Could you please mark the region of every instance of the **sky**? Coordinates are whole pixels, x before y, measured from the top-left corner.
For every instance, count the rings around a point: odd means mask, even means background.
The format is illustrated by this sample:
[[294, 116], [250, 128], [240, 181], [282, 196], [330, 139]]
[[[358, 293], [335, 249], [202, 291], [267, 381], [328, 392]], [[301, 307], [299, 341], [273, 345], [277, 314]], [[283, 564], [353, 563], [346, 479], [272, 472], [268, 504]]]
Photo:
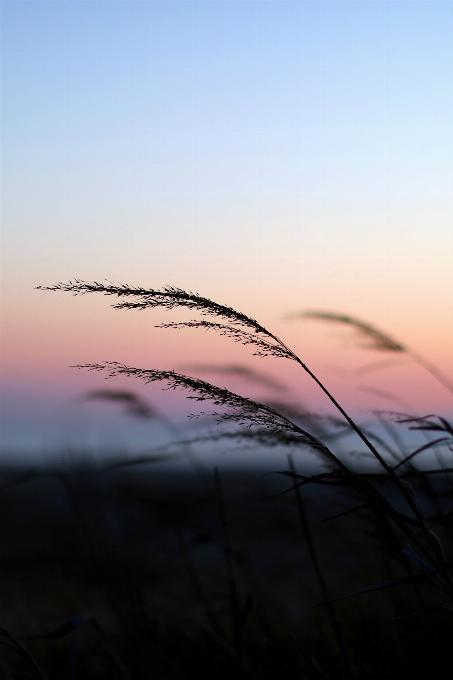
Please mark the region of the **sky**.
[[[249, 349], [206, 334], [154, 329], [155, 324], [188, 317], [159, 311], [140, 313], [112, 311], [109, 298], [38, 291], [34, 288], [72, 279], [124, 282], [155, 289], [168, 284], [195, 291], [251, 315], [280, 335], [352, 411], [367, 419], [372, 409], [401, 409], [401, 401], [417, 412], [451, 412], [451, 393], [407, 357], [368, 374], [360, 370], [374, 360], [392, 358], [358, 348], [352, 332], [313, 322], [289, 320], [287, 315], [311, 308], [347, 313], [375, 324], [434, 363], [453, 381], [452, 140], [453, 7], [451, 2], [382, 0], [184, 0], [4, 0], [1, 4], [2, 181], [1, 292], [2, 450], [20, 453], [103, 439], [105, 446], [132, 436], [111, 406], [89, 408], [79, 399], [87, 390], [106, 386], [100, 376], [71, 369], [70, 365], [114, 359], [134, 366], [178, 369], [199, 363], [244, 364], [284, 380], [292, 399], [327, 413], [331, 407], [310, 380], [282, 360], [253, 358]], [[193, 406], [175, 395], [127, 383], [178, 421]], [[245, 394], [266, 395], [239, 378], [211, 377]], [[108, 421], [108, 429], [96, 436], [96, 418]], [[124, 387], [124, 381], [111, 381], [108, 388]]]

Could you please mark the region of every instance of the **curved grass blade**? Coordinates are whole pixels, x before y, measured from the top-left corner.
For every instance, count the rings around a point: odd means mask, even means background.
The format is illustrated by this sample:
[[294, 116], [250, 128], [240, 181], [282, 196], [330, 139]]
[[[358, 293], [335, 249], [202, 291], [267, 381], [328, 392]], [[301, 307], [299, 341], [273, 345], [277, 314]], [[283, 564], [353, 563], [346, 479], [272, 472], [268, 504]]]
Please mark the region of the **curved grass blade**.
[[41, 634], [23, 636], [19, 639], [28, 640], [45, 640], [62, 638], [68, 635], [81, 626], [91, 622], [92, 618], [91, 616], [77, 616], [70, 619], [55, 629], [49, 632]]
[[33, 666], [41, 680], [50, 680], [46, 674], [35, 659], [33, 655], [29, 651], [25, 645], [16, 637], [11, 634], [4, 628], [0, 626], [0, 635], [8, 639], [19, 654], [28, 660], [32, 666]]
[[429, 583], [431, 580], [429, 574], [423, 574], [390, 579], [386, 580], [368, 587], [361, 589], [350, 594], [336, 599], [314, 605], [314, 608], [326, 605], [330, 603], [336, 602], [358, 596], [370, 592], [387, 589], [399, 585], [411, 583]]
[[406, 615], [399, 616], [392, 619], [390, 619], [394, 621], [401, 620], [434, 614], [445, 611], [453, 615], [453, 608], [442, 605], [429, 605], [429, 606]]

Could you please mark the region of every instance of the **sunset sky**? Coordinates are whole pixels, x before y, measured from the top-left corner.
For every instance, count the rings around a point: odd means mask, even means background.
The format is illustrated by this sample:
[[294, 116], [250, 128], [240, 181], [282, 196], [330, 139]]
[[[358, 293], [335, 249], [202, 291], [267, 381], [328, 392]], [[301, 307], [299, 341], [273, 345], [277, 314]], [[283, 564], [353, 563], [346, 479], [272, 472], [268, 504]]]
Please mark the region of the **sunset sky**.
[[[287, 320], [288, 314], [311, 308], [347, 313], [375, 324], [431, 361], [453, 381], [452, 119], [453, 5], [450, 1], [148, 0], [4, 0], [1, 4], [2, 174], [2, 345], [2, 451], [44, 451], [48, 448], [97, 441], [95, 418], [108, 419], [107, 407], [88, 408], [79, 398], [88, 389], [125, 386], [125, 380], [105, 383], [100, 375], [70, 369], [70, 365], [111, 359], [142, 367], [170, 368], [188, 372], [194, 363], [248, 364], [286, 383], [290, 399], [327, 413], [332, 409], [304, 374], [283, 361], [252, 358], [249, 348], [206, 334], [154, 329], [158, 322], [191, 318], [179, 313], [112, 311], [109, 298], [37, 291], [34, 287], [74, 279], [122, 282], [154, 288], [169, 284], [194, 291], [250, 314], [285, 339], [356, 415], [366, 419], [372, 409], [401, 409], [398, 399], [417, 411], [450, 413], [453, 395], [408, 358], [363, 376], [358, 369], [376, 360], [396, 358], [358, 348], [352, 332], [314, 322]], [[177, 396], [130, 382], [126, 384], [179, 421], [194, 407]], [[201, 376], [252, 396], [267, 396], [263, 386], [251, 386], [241, 379]], [[104, 442], [131, 437], [126, 420], [115, 420]]]

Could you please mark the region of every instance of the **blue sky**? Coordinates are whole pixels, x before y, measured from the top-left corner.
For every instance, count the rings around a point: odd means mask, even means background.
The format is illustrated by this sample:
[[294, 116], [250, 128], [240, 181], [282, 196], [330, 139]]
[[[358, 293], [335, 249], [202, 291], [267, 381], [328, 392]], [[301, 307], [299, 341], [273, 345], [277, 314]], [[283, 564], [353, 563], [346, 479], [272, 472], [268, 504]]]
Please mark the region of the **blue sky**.
[[[99, 255], [124, 252], [125, 220], [109, 234], [111, 202], [138, 221], [150, 213], [149, 199], [164, 209], [187, 198], [195, 211], [218, 199], [219, 215], [226, 200], [240, 211], [269, 203], [270, 196], [294, 209], [295, 218], [286, 231], [291, 241], [299, 223], [298, 209], [303, 201], [309, 213], [327, 210], [340, 214], [346, 205], [366, 204], [369, 213], [394, 208], [411, 210], [415, 198], [426, 208], [444, 211], [451, 180], [451, 4], [447, 2], [213, 2], [165, 2], [29, 1], [2, 3], [3, 190], [21, 199], [4, 210], [14, 228], [4, 234], [3, 255], [32, 253], [64, 255], [61, 239], [76, 252], [86, 247], [83, 229], [94, 231], [83, 211], [86, 206], [102, 214], [97, 233], [104, 245], [92, 244]], [[169, 248], [193, 242], [195, 250], [213, 236], [203, 228], [190, 228], [187, 207], [181, 206], [179, 227], [170, 231]], [[256, 228], [241, 225], [244, 252], [285, 254], [287, 239], [258, 238]], [[368, 247], [370, 234], [364, 219], [362, 230], [352, 226], [351, 238]], [[144, 252], [140, 227], [137, 240], [127, 235], [131, 257]], [[328, 247], [335, 223], [322, 225], [324, 247]], [[309, 217], [305, 232], [313, 234], [318, 228]], [[212, 229], [219, 237], [223, 227], [212, 221]], [[63, 231], [62, 210], [68, 226]]]

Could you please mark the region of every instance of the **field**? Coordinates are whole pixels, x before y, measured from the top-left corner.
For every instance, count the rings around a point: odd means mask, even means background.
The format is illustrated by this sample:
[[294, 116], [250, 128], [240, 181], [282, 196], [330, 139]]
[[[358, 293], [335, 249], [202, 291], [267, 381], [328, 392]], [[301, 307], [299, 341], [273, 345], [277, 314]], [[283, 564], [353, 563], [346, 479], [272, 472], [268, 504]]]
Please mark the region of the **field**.
[[[189, 678], [213, 676], [221, 678], [348, 678], [403, 678], [424, 673], [441, 678], [443, 665], [448, 663], [452, 616], [448, 611], [398, 620], [424, 606], [443, 602], [434, 585], [404, 584], [346, 599], [333, 605], [339, 633], [334, 635], [326, 607], [313, 607], [324, 600], [301, 523], [295, 491], [272, 497], [291, 486], [283, 475], [262, 473], [262, 469], [226, 469], [219, 472], [220, 490], [213, 473], [203, 478], [177, 464], [150, 464], [106, 470], [97, 469], [87, 461], [83, 464], [36, 470], [2, 470], [0, 506], [2, 628], [30, 653], [46, 678]], [[382, 581], [407, 576], [395, 532], [365, 509], [327, 522], [321, 520], [358, 504], [352, 491], [315, 484], [304, 486], [302, 500], [312, 540], [331, 598], [339, 598]], [[29, 658], [7, 636], [2, 638], [1, 669], [4, 678], [40, 677]], [[435, 493], [447, 509], [451, 485], [446, 478], [436, 482]], [[445, 546], [449, 548], [447, 527], [438, 532]], [[422, 498], [428, 514], [435, 512], [427, 498]]]

